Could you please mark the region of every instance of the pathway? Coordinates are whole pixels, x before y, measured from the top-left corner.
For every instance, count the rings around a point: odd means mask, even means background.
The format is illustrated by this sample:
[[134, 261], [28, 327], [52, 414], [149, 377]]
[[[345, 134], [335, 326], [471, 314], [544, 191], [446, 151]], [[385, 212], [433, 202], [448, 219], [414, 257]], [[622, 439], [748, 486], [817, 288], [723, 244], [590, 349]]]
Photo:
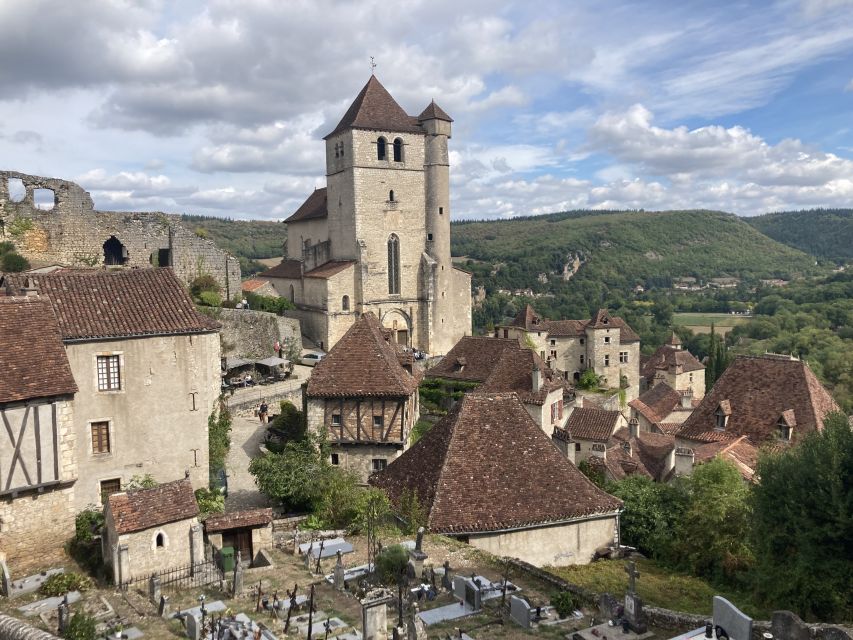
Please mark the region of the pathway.
[[234, 415], [232, 419], [231, 445], [226, 462], [228, 478], [228, 495], [225, 500], [226, 511], [233, 511], [252, 508], [272, 506], [271, 501], [260, 493], [255, 484], [253, 476], [249, 473], [248, 468], [251, 459], [259, 454], [259, 446], [264, 440], [265, 426], [260, 423], [258, 418]]

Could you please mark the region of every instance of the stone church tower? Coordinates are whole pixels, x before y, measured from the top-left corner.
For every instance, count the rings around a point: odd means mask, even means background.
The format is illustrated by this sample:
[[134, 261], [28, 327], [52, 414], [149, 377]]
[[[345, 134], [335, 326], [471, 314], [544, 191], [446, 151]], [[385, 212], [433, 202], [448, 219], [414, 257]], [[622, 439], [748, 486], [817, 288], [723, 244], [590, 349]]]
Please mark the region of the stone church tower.
[[329, 350], [362, 312], [373, 311], [399, 343], [435, 354], [445, 354], [461, 336], [471, 334], [471, 301], [470, 274], [453, 267], [450, 251], [449, 142], [452, 119], [433, 101], [416, 118], [407, 114], [373, 75], [332, 132], [325, 136], [327, 188], [317, 189], [286, 221], [289, 235], [283, 263], [258, 276], [269, 280], [280, 294], [292, 300], [298, 309], [292, 314], [302, 320], [303, 333]]

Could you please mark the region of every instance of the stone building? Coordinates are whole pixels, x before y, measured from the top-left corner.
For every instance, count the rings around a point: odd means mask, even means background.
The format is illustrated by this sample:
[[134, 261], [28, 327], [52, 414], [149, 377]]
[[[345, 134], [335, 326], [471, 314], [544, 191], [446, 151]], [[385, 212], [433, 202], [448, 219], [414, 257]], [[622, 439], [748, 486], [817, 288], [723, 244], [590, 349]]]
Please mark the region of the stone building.
[[[237, 259], [183, 225], [177, 216], [156, 212], [116, 212], [95, 210], [90, 194], [73, 182], [3, 170], [0, 174], [0, 239], [14, 242], [19, 252], [37, 266], [48, 264], [90, 268], [107, 265], [112, 268], [127, 267], [171, 266], [180, 279], [187, 285], [199, 275], [209, 274], [217, 280], [226, 299], [240, 294], [240, 265]], [[9, 187], [15, 184], [23, 191], [17, 199]], [[46, 203], [39, 197], [47, 195]]]
[[655, 432], [667, 434], [673, 434], [690, 415], [700, 399], [693, 396], [693, 392], [690, 388], [677, 391], [664, 381], [658, 381], [655, 385], [630, 402], [631, 414], [632, 418], [637, 419], [641, 432]]
[[417, 117], [409, 116], [373, 75], [336, 126], [325, 138], [327, 187], [316, 189], [288, 220], [288, 240], [283, 263], [258, 276], [270, 280], [278, 293], [294, 302], [306, 336], [327, 349], [332, 347], [361, 313], [372, 311], [400, 344], [435, 354], [447, 353], [461, 336], [471, 334], [471, 276], [452, 265], [450, 247], [449, 140], [452, 120], [434, 101]]
[[539, 354], [553, 368], [562, 373], [567, 380], [578, 381], [585, 370], [592, 368], [606, 386], [612, 388], [623, 387], [627, 401], [639, 396], [640, 384], [640, 338], [623, 319], [611, 316], [607, 310], [601, 308], [592, 319], [580, 320], [548, 320], [538, 315], [530, 305], [526, 306], [509, 325], [496, 326], [494, 336], [502, 338], [516, 338]]
[[259, 508], [212, 515], [203, 522], [208, 541], [214, 549], [220, 552], [223, 547], [231, 547], [237, 552], [241, 553], [241, 561], [245, 567], [252, 567], [259, 553], [264, 550], [270, 550], [273, 546], [272, 524], [273, 516], [271, 508]]
[[440, 421], [387, 469], [371, 477], [370, 482], [385, 491], [398, 508], [406, 491], [414, 491], [426, 515], [426, 526], [430, 532], [451, 536], [496, 555], [514, 557], [536, 565], [564, 566], [591, 562], [596, 549], [618, 542], [618, 516], [622, 502], [598, 488], [561, 454], [530, 416], [515, 393], [495, 394], [476, 391], [467, 394], [451, 413]]
[[331, 463], [357, 475], [365, 483], [372, 472], [382, 470], [406, 449], [411, 430], [419, 416], [418, 391], [418, 377], [414, 375], [412, 354], [403, 350], [372, 312], [366, 312], [359, 317], [332, 349], [315, 367], [305, 389], [307, 427], [314, 433], [325, 431], [331, 446]]
[[74, 528], [75, 505], [74, 484], [79, 475], [75, 452], [77, 436], [73, 425], [73, 399], [77, 389], [63, 344], [57, 320], [49, 301], [42, 297], [0, 297], [0, 418], [7, 428], [0, 430], [0, 547], [13, 573], [25, 573], [62, 557], [62, 542]]
[[674, 332], [666, 343], [659, 348], [650, 357], [642, 359], [641, 368], [641, 391], [645, 391], [660, 383], [665, 383], [671, 388], [679, 392], [689, 390], [692, 398], [699, 400], [705, 395], [705, 366], [694, 357], [690, 352], [683, 349], [681, 341]]
[[170, 268], [151, 268], [116, 272], [82, 270], [32, 275], [7, 275], [3, 282], [7, 296], [26, 292], [46, 297], [56, 318], [65, 353], [78, 389], [73, 401], [74, 452], [76, 468], [74, 507], [78, 511], [89, 505], [103, 504], [103, 496], [120, 491], [133, 476], [151, 474], [160, 481], [183, 477], [187, 471], [195, 487], [208, 486], [207, 419], [220, 393], [220, 353], [218, 324], [196, 310], [185, 289]]
[[199, 510], [189, 478], [162, 484], [154, 488], [115, 493], [109, 496], [105, 508], [105, 521], [102, 541], [104, 562], [111, 567], [114, 584], [123, 585], [135, 578], [148, 576], [154, 573], [198, 563], [204, 561], [204, 544], [202, 527], [198, 520]]
[[577, 407], [570, 414], [564, 428], [566, 436], [574, 445], [574, 455], [569, 457], [577, 464], [594, 456], [603, 457], [611, 437], [620, 429], [626, 427], [628, 423], [622, 414], [618, 411], [587, 407]]

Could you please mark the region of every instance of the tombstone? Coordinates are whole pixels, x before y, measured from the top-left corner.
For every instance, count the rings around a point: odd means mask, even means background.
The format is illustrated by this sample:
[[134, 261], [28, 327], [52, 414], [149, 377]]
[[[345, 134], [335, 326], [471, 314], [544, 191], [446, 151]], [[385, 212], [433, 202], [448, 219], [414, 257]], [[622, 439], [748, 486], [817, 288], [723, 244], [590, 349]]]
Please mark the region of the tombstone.
[[464, 605], [474, 611], [479, 611], [482, 607], [482, 592], [481, 587], [470, 578], [458, 575], [453, 577], [453, 589], [454, 595], [457, 599], [461, 600]]
[[199, 640], [203, 633], [202, 624], [194, 615], [189, 615], [185, 617], [186, 633], [187, 637], [191, 640]]
[[[628, 592], [625, 597], [624, 604], [624, 618], [627, 622], [629, 627], [634, 633], [641, 634], [646, 633], [648, 629], [643, 610], [643, 602], [641, 598], [636, 595], [636, 581], [640, 576], [640, 572], [637, 570], [634, 561], [629, 561], [624, 568], [629, 577], [629, 583]], [[742, 640], [750, 640], [746, 638]]]
[[58, 608], [58, 633], [59, 637], [64, 637], [69, 620], [69, 608], [67, 602], [63, 601]]
[[718, 638], [723, 635], [729, 638], [729, 640], [750, 640], [752, 633], [752, 619], [743, 613], [727, 600], [719, 596], [714, 596], [713, 601], [713, 622], [715, 626], [715, 631]]
[[336, 564], [334, 568], [334, 586], [336, 590], [343, 591], [345, 588], [345, 569], [342, 560], [342, 554], [340, 550], [338, 550], [336, 555], [337, 557]]
[[442, 578], [442, 587], [447, 591], [451, 591], [453, 587], [452, 582], [451, 570], [450, 565], [448, 560], [445, 560], [443, 567], [444, 571]]
[[312, 541], [305, 553], [305, 567], [311, 571], [312, 567], [312, 559], [313, 541]]
[[619, 606], [618, 600], [608, 593], [604, 593], [599, 596], [598, 605], [600, 615], [603, 621], [607, 621], [615, 618], [617, 609]]
[[234, 568], [232, 590], [232, 596], [237, 597], [243, 593], [243, 577], [244, 571], [242, 563], [241, 553], [238, 549], [236, 561]]
[[789, 611], [774, 611], [771, 620], [771, 630], [773, 637], [779, 640], [811, 640], [811, 634], [808, 626], [796, 615]]
[[0, 559], [0, 595], [11, 598], [12, 592], [12, 584], [11, 575], [7, 566], [4, 560]]
[[387, 640], [387, 614], [386, 605], [396, 599], [388, 589], [378, 589], [369, 592], [361, 602], [362, 606], [362, 633], [364, 640]]
[[161, 581], [158, 575], [155, 574], [150, 577], [149, 582], [149, 596], [150, 602], [156, 606], [159, 603], [161, 594]]
[[299, 552], [299, 535], [300, 533], [298, 525], [295, 527], [294, 534], [294, 550], [293, 554], [298, 556]]
[[422, 549], [423, 538], [425, 530], [423, 526], [418, 528], [415, 548], [408, 552], [409, 556], [408, 571], [410, 578], [419, 578], [422, 576], [424, 560], [429, 557]]
[[167, 596], [161, 595], [159, 603], [158, 611], [158, 615], [162, 618], [170, 618], [170, 609], [169, 600]]
[[190, 527], [190, 543], [191, 563], [194, 565], [200, 564], [205, 562], [205, 553], [203, 531], [203, 525], [196, 523]]
[[427, 640], [426, 623], [419, 617], [419, 607], [415, 602], [410, 609], [410, 616], [407, 622], [407, 633], [406, 640]]
[[529, 629], [531, 626], [531, 616], [530, 614], [531, 608], [528, 602], [520, 597], [514, 595], [510, 597], [510, 618], [518, 625], [525, 629]]

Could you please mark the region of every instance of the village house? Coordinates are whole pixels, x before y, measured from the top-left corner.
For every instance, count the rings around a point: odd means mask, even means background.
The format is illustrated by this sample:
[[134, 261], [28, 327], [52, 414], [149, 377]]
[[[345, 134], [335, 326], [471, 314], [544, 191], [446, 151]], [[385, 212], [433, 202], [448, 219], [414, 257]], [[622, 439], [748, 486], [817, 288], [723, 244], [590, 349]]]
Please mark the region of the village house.
[[604, 387], [625, 389], [626, 400], [631, 400], [639, 395], [640, 385], [640, 338], [623, 319], [611, 316], [607, 310], [601, 308], [592, 319], [578, 320], [548, 320], [538, 315], [530, 305], [526, 305], [510, 324], [497, 326], [493, 335], [497, 338], [515, 338], [532, 349], [553, 368], [561, 373], [568, 380], [577, 382], [585, 370], [592, 369], [600, 378]]
[[660, 381], [629, 403], [631, 410], [631, 417], [638, 420], [640, 432], [654, 432], [670, 434], [677, 430], [692, 412], [700, 400], [695, 398], [689, 389], [677, 391], [665, 382]]
[[304, 391], [307, 407], [306, 418], [309, 431], [319, 433], [325, 431], [330, 443], [331, 463], [356, 474], [363, 483], [371, 473], [382, 470], [405, 450], [411, 430], [419, 416], [418, 377], [413, 372], [413, 356], [398, 344], [389, 330], [383, 327], [372, 311], [361, 315], [332, 349], [315, 367]]
[[647, 358], [641, 358], [641, 391], [645, 391], [662, 382], [678, 392], [691, 390], [691, 397], [699, 400], [705, 395], [705, 366], [688, 351], [683, 349], [682, 342], [676, 334], [672, 333], [668, 341]]
[[32, 295], [24, 297], [0, 297], [0, 360], [2, 367], [0, 378], [0, 417], [6, 426], [0, 437], [0, 560], [4, 554], [11, 571], [23, 573], [62, 556], [62, 543], [74, 529], [75, 505], [74, 494], [78, 471], [73, 413], [73, 400], [78, 388], [73, 376], [53, 308], [47, 299]]
[[461, 336], [471, 334], [471, 275], [453, 266], [450, 250], [449, 142], [452, 119], [432, 101], [417, 117], [408, 115], [373, 75], [336, 126], [325, 138], [327, 187], [316, 189], [286, 221], [288, 236], [283, 262], [256, 277], [270, 281], [278, 294], [292, 301], [305, 334], [322, 348], [330, 349], [361, 314], [371, 310], [399, 344], [434, 354], [446, 354]]
[[414, 492], [425, 514], [427, 529], [433, 533], [448, 535], [496, 555], [513, 557], [538, 565], [563, 566], [590, 563], [597, 548], [618, 543], [618, 523], [621, 501], [598, 488], [558, 451], [549, 438], [533, 420], [516, 394], [473, 391], [465, 395], [450, 414], [440, 421], [413, 446], [383, 471], [372, 476], [370, 482], [386, 492], [394, 505], [399, 507], [405, 493]]
[[612, 435], [619, 429], [627, 426], [627, 421], [620, 411], [616, 411], [584, 406], [575, 408], [568, 417], [562, 433], [557, 432], [557, 437], [574, 444], [570, 447], [569, 458], [576, 464], [593, 456], [603, 457], [608, 443]]
[[[220, 349], [217, 323], [197, 311], [184, 286], [168, 267], [113, 272], [89, 270], [62, 271], [50, 274], [8, 274], [3, 282], [7, 295], [37, 294], [50, 302], [77, 390], [73, 400], [74, 462], [77, 472], [73, 495], [75, 511], [105, 503], [105, 497], [120, 490], [135, 476], [152, 475], [161, 482], [189, 475], [194, 486], [205, 487], [208, 483], [207, 419], [220, 393]], [[53, 375], [47, 369], [41, 375]]]

